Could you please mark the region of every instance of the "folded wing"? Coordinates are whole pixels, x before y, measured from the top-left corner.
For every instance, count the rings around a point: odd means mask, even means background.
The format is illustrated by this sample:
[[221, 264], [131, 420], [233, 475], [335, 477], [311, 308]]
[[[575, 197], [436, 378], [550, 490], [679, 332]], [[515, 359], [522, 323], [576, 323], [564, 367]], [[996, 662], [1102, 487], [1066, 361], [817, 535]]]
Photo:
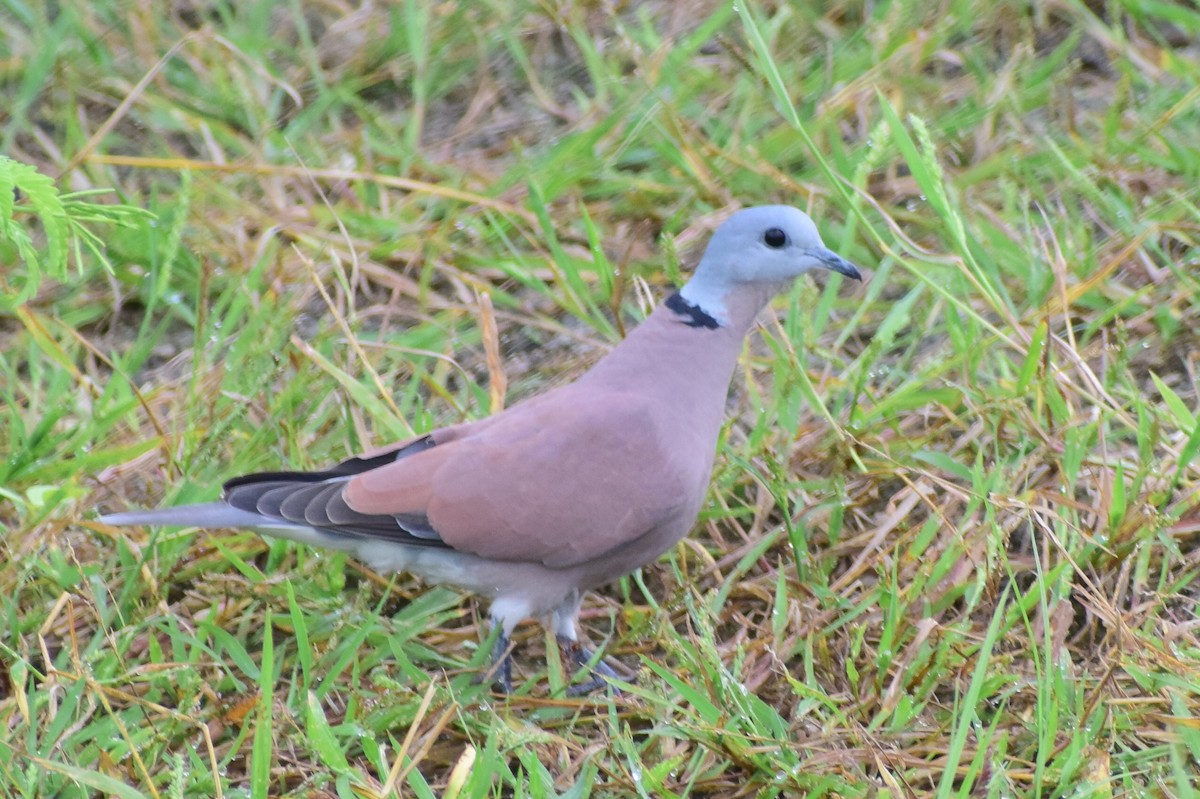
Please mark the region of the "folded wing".
[[693, 495], [704, 487], [708, 464], [669, 449], [662, 419], [646, 400], [617, 392], [589, 396], [580, 391], [565, 391], [552, 403], [536, 403], [525, 412], [517, 405], [493, 423], [415, 457], [401, 459], [351, 477], [340, 497], [349, 509], [365, 515], [404, 518], [423, 513], [430, 531], [451, 548], [496, 560], [539, 562], [552, 567], [565, 567], [584, 562], [632, 542], [693, 503]]

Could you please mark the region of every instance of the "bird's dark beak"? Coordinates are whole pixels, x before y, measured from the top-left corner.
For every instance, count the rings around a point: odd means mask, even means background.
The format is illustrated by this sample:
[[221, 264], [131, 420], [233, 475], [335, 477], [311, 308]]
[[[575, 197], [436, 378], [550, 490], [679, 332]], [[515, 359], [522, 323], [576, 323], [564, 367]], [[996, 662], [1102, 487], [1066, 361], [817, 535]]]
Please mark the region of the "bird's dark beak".
[[823, 248], [813, 248], [804, 251], [804, 254], [818, 261], [827, 268], [853, 279], [861, 281], [862, 277], [858, 268], [853, 264], [830, 250]]

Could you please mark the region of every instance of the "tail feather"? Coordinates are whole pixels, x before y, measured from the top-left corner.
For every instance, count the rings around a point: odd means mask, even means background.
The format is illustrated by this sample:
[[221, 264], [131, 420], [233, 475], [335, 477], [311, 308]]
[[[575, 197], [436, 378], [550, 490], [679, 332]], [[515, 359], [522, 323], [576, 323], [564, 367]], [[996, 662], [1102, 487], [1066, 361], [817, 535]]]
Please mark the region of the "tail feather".
[[283, 520], [267, 517], [248, 511], [232, 507], [222, 501], [149, 510], [141, 510], [102, 515], [98, 518], [101, 523], [117, 526], [150, 525], [159, 526], [183, 526], [205, 528], [251, 528], [263, 530], [301, 527]]
[[412, 559], [411, 546], [400, 542], [379, 541], [359, 536], [347, 536], [278, 518], [233, 507], [223, 502], [209, 503], [100, 515], [99, 522], [116, 526], [179, 526], [205, 528], [233, 528], [250, 529], [270, 537], [283, 538], [304, 544], [348, 552], [374, 567], [384, 571], [405, 570]]

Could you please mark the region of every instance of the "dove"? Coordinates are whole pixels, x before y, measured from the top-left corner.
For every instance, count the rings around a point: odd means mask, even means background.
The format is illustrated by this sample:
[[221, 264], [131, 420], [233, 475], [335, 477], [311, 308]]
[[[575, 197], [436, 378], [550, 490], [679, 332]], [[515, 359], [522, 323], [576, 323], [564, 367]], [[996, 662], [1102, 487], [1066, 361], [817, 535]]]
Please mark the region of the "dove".
[[[429, 584], [446, 583], [490, 601], [489, 621], [496, 633], [490, 670], [502, 692], [512, 692], [511, 634], [522, 620], [540, 617], [584, 678], [594, 654], [579, 641], [577, 622], [584, 594], [654, 561], [690, 532], [705, 499], [725, 413], [727, 392], [744, 339], [766, 303], [804, 273], [821, 268], [861, 281], [855, 265], [825, 247], [812, 219], [794, 207], [774, 205], [740, 209], [715, 230], [692, 277], [580, 377], [484, 418], [440, 428], [317, 471], [281, 471], [250, 474], [227, 480], [218, 502], [105, 514], [99, 520], [108, 525], [169, 525], [202, 528], [247, 528], [265, 535], [346, 552], [379, 572], [407, 571]], [[575, 694], [607, 685], [617, 674], [597, 658], [589, 681], [572, 687]]]

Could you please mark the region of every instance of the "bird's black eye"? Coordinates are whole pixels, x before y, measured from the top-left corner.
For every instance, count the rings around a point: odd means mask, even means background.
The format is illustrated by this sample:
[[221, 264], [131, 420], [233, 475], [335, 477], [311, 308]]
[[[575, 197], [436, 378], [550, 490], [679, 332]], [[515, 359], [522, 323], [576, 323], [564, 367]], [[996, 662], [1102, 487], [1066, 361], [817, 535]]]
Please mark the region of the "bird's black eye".
[[763, 233], [763, 242], [769, 247], [773, 249], [781, 249], [788, 243], [787, 235], [779, 228], [770, 228]]

